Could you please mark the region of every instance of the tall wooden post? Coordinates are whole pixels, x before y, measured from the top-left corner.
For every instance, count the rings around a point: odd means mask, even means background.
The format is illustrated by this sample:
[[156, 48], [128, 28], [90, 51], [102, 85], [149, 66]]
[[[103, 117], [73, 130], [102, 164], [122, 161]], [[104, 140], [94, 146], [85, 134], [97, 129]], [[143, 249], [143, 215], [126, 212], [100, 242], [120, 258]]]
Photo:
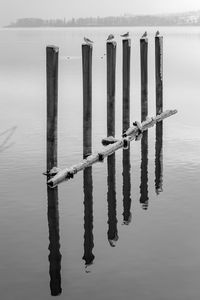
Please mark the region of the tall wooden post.
[[144, 121], [146, 118], [148, 114], [148, 39], [146, 38], [141, 38], [140, 41], [140, 56], [141, 74], [141, 121]]
[[83, 44], [82, 47], [82, 61], [83, 83], [83, 154], [84, 158], [88, 156], [92, 153], [92, 49], [93, 51], [92, 45], [88, 44]]
[[131, 44], [131, 40], [129, 39], [124, 39], [123, 42], [123, 117], [122, 126], [123, 132], [129, 128], [130, 124], [130, 64]]
[[55, 166], [57, 166], [57, 122], [58, 100], [58, 60], [59, 48], [55, 46], [46, 46], [46, 65], [47, 87], [47, 171], [51, 170]]
[[49, 187], [47, 187], [48, 203], [48, 216], [49, 238], [49, 252], [50, 250], [49, 257], [49, 265], [50, 285], [51, 295], [54, 296], [60, 295], [62, 291], [61, 284], [61, 260], [62, 256], [60, 252], [60, 245], [59, 224], [59, 220], [58, 199], [58, 189], [56, 186], [53, 190]]
[[83, 170], [83, 178], [84, 198], [84, 254], [82, 259], [85, 260], [85, 266], [86, 268], [93, 263], [93, 261], [95, 257], [93, 253], [92, 252], [94, 246], [93, 231], [93, 191], [92, 172], [92, 167], [89, 167]]
[[107, 136], [115, 136], [115, 87], [116, 67], [116, 42], [114, 41], [109, 41], [111, 42], [107, 42]]
[[156, 115], [157, 115], [163, 112], [163, 37], [159, 36], [156, 36], [155, 39], [155, 69], [156, 87]]

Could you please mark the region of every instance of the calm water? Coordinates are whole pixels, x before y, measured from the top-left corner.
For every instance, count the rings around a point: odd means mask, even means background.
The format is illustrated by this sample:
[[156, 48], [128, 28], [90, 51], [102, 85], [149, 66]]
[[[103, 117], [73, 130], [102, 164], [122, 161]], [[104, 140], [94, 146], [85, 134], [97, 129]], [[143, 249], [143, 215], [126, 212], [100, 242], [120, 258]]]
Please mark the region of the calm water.
[[[156, 300], [197, 300], [200, 295], [199, 283], [200, 273], [200, 242], [199, 238], [200, 218], [199, 186], [200, 120], [200, 28], [160, 28], [164, 38], [164, 109], [178, 109], [179, 113], [163, 122], [163, 134], [159, 129], [151, 128], [142, 142], [132, 142], [130, 151], [119, 151], [111, 158], [102, 164], [98, 164], [76, 175], [74, 179], [59, 186], [58, 191], [49, 192], [48, 201], [45, 179], [42, 175], [46, 164], [45, 153], [46, 99], [45, 76], [45, 45], [54, 44], [60, 47], [59, 62], [59, 167], [66, 167], [78, 162], [82, 157], [82, 81], [81, 46], [83, 35], [88, 36], [95, 40], [93, 55], [93, 145], [94, 151], [102, 147], [101, 140], [106, 135], [106, 60], [101, 58], [105, 52], [105, 39], [112, 30], [116, 35], [117, 47], [116, 136], [121, 135], [121, 99], [122, 89], [121, 67], [121, 42], [119, 36], [126, 28], [86, 29], [0, 30], [0, 159], [1, 165], [0, 180], [1, 184], [0, 217], [0, 298], [5, 300], [16, 299], [51, 299], [51, 292], [56, 293], [62, 288], [60, 299], [84, 300], [89, 298], [97, 300], [117, 299]], [[145, 28], [129, 28], [132, 40], [131, 77], [131, 120], [140, 120], [140, 94], [139, 39]], [[154, 49], [154, 38], [155, 28], [149, 28], [149, 116], [155, 115]], [[58, 200], [58, 206], [51, 207], [52, 201], [52, 197]], [[156, 188], [163, 191], [157, 193]]]

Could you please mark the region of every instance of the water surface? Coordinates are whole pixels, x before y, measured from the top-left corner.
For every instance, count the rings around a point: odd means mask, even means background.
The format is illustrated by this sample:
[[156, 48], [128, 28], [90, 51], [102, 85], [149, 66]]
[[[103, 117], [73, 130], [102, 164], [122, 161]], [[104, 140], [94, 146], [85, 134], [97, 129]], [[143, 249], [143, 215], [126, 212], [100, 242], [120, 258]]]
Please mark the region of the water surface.
[[[82, 159], [82, 76], [81, 45], [84, 34], [95, 41], [93, 52], [93, 147], [94, 151], [102, 147], [101, 140], [106, 134], [106, 78], [105, 39], [112, 30], [116, 36], [117, 49], [116, 122], [116, 136], [121, 135], [122, 80], [121, 41], [119, 36], [127, 28], [11, 29], [1, 29], [0, 34], [0, 97], [1, 101], [0, 120], [0, 152], [1, 170], [0, 174], [1, 190], [0, 229], [1, 242], [0, 261], [0, 291], [2, 299], [51, 299], [51, 293], [61, 293], [60, 298], [74, 300], [91, 298], [97, 300], [132, 298], [139, 300], [178, 300], [199, 299], [200, 255], [199, 229], [200, 225], [199, 212], [200, 206], [199, 202], [200, 100], [200, 27], [190, 28], [160, 28], [164, 38], [164, 109], [178, 109], [178, 114], [164, 121], [162, 128], [151, 128], [141, 142], [132, 142], [130, 150], [121, 150], [102, 164], [98, 164], [76, 175], [74, 179], [59, 186], [58, 190], [48, 191], [42, 173], [46, 167], [45, 146], [46, 115], [45, 58], [45, 47], [49, 44], [59, 45], [59, 167], [71, 166]], [[140, 82], [139, 39], [145, 28], [128, 28], [132, 40], [131, 61], [131, 121], [140, 120]], [[149, 116], [155, 115], [154, 34], [157, 28], [148, 28], [149, 38]]]

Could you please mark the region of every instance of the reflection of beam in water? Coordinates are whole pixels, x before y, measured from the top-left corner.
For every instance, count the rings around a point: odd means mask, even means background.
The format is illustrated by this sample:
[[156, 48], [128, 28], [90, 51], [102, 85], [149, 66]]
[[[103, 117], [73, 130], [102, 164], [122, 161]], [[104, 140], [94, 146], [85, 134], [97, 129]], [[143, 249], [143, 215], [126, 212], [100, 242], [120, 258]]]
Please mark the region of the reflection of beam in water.
[[8, 143], [11, 138], [13, 135], [17, 127], [18, 126], [14, 126], [12, 127], [1, 133], [0, 132], [0, 137], [4, 136], [3, 137], [3, 142], [1, 139], [0, 144], [0, 152], [2, 152], [7, 149], [11, 147], [14, 143], [13, 142], [9, 144]]
[[116, 176], [115, 167], [115, 154], [113, 154], [107, 158], [108, 168], [108, 175], [107, 179], [108, 189], [107, 197], [108, 205], [108, 230], [107, 234], [109, 243], [113, 247], [115, 247], [116, 242], [118, 239], [117, 223], [116, 210], [116, 184], [115, 180]]
[[131, 221], [131, 214], [130, 210], [131, 206], [131, 186], [130, 169], [130, 148], [126, 150], [123, 150], [123, 174], [122, 172], [123, 178], [123, 209], [124, 207], [123, 216], [123, 224], [128, 225]]
[[84, 254], [82, 259], [85, 260], [85, 265], [86, 267], [92, 264], [95, 257], [92, 252], [93, 246], [94, 248], [93, 235], [93, 192], [92, 171], [92, 167], [89, 167], [83, 170], [83, 178], [84, 198]]
[[163, 186], [163, 122], [161, 122], [156, 124], [156, 136], [155, 155], [155, 188], [156, 194], [158, 194], [163, 191], [162, 184]]
[[142, 208], [146, 210], [147, 210], [148, 206], [148, 166], [148, 131], [144, 131], [143, 134], [141, 142], [141, 177], [140, 194], [141, 194], [140, 199], [140, 203], [142, 204]]
[[58, 189], [57, 187], [53, 189], [52, 189], [48, 187], [47, 191], [48, 197], [48, 215], [49, 237], [49, 243], [50, 241], [49, 248], [50, 253], [49, 256], [49, 260], [50, 264], [49, 268], [50, 280], [50, 285], [51, 295], [54, 296], [60, 295], [62, 291], [61, 284], [61, 259], [60, 246], [59, 225], [59, 221], [58, 200]]

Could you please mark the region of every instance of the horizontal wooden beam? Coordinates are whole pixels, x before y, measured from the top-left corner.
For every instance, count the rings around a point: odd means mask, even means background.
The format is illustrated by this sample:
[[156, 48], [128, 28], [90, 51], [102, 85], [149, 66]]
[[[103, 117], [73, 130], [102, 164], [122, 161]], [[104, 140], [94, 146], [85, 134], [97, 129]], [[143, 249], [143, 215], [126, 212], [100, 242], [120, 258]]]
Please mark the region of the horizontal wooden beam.
[[[108, 156], [112, 154], [116, 151], [121, 148], [125, 148], [125, 150], [131, 141], [136, 139], [138, 135], [140, 135], [142, 131], [144, 131], [151, 127], [152, 127], [157, 123], [168, 117], [177, 113], [177, 110], [168, 110], [155, 117], [146, 120], [142, 122], [141, 126], [135, 125], [132, 126], [124, 133], [122, 138], [113, 144], [106, 146], [105, 149], [95, 154], [93, 154], [84, 159], [80, 162], [78, 164], [71, 166], [73, 167], [63, 169], [59, 171], [58, 172], [55, 176], [48, 180], [47, 183], [50, 187], [54, 187], [60, 183], [74, 177], [74, 174], [88, 167], [97, 162], [101, 162]], [[138, 122], [133, 123], [137, 125]]]

